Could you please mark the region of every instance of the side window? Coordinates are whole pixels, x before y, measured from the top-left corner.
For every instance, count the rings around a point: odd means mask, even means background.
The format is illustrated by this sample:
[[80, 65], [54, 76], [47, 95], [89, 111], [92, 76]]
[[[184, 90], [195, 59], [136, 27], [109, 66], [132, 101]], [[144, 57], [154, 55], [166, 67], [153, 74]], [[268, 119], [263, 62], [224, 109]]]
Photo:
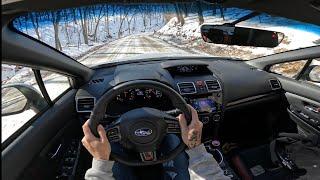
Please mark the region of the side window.
[[283, 76], [291, 78], [295, 78], [301, 71], [307, 62], [307, 60], [299, 60], [301, 61], [288, 62], [284, 63], [276, 64], [272, 66], [271, 65], [270, 71], [274, 73], [279, 74]]
[[320, 60], [318, 57], [317, 59], [309, 60], [303, 60], [291, 62], [276, 64], [272, 66], [271, 65], [270, 72], [272, 72], [278, 74], [301, 81], [307, 82], [314, 85], [320, 86]]
[[68, 77], [60, 74], [48, 71], [42, 70], [40, 72], [44, 85], [51, 100], [54, 100], [63, 93], [70, 88], [70, 85]]
[[48, 105], [40, 90], [38, 85], [33, 71], [31, 68], [11, 65], [2, 64], [2, 81], [1, 94], [2, 92], [1, 107], [2, 111], [1, 116], [1, 131], [2, 135], [1, 142], [3, 142], [30, 120], [36, 115], [44, 110]]

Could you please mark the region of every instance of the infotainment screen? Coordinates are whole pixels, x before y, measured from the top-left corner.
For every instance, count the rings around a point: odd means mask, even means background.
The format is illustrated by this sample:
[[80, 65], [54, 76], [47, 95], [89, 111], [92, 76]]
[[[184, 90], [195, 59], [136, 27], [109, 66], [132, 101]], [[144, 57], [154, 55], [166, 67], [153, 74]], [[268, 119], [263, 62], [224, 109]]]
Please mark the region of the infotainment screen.
[[196, 112], [200, 112], [200, 113], [204, 112], [208, 113], [215, 112], [216, 110], [216, 105], [213, 99], [204, 98], [201, 98], [197, 99], [192, 99], [190, 102], [192, 106], [193, 107], [198, 111]]

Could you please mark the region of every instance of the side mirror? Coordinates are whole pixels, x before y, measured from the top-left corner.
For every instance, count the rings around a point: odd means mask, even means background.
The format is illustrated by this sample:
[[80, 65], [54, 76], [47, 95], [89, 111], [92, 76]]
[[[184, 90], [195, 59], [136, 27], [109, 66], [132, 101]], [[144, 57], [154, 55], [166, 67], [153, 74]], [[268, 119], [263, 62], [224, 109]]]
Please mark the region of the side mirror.
[[320, 65], [311, 65], [309, 68], [308, 76], [308, 80], [313, 82], [320, 83]]
[[285, 37], [283, 33], [277, 32], [258, 29], [243, 27], [237, 27], [233, 25], [228, 24], [218, 25], [207, 25], [205, 24], [201, 26], [201, 35], [204, 41], [210, 43], [220, 44], [233, 45], [243, 46], [266, 47], [275, 47], [279, 45]]
[[47, 102], [35, 88], [29, 85], [23, 84], [10, 84], [2, 86], [1, 91], [2, 89], [2, 116], [5, 116], [17, 114], [21, 113], [26, 110], [31, 109], [37, 113], [47, 106]]
[[2, 116], [5, 116], [17, 114], [21, 113], [26, 110], [29, 109], [29, 106], [27, 98], [17, 89], [13, 87], [4, 87], [0, 90], [2, 90]]

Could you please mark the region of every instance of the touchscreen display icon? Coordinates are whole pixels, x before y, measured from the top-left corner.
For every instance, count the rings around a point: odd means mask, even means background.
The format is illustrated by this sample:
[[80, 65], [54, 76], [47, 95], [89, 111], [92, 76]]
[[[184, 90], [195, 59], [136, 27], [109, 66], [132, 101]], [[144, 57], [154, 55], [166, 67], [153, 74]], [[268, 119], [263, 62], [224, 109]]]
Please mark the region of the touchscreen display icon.
[[191, 105], [199, 112], [205, 112], [210, 113], [216, 111], [216, 109], [215, 102], [211, 99], [203, 98], [199, 98], [201, 99], [196, 99], [192, 100]]

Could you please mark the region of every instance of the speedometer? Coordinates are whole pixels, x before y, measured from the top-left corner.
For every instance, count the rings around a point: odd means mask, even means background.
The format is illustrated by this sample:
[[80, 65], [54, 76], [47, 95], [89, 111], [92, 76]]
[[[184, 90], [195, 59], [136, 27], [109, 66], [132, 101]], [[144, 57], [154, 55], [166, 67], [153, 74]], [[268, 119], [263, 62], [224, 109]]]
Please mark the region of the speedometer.
[[162, 92], [158, 90], [155, 90], [155, 93], [157, 98], [161, 98], [162, 96]]
[[128, 100], [132, 101], [135, 100], [136, 94], [134, 90], [129, 90], [128, 93]]
[[152, 89], [146, 89], [145, 92], [145, 98], [143, 99], [148, 99], [148, 100], [152, 98]]

